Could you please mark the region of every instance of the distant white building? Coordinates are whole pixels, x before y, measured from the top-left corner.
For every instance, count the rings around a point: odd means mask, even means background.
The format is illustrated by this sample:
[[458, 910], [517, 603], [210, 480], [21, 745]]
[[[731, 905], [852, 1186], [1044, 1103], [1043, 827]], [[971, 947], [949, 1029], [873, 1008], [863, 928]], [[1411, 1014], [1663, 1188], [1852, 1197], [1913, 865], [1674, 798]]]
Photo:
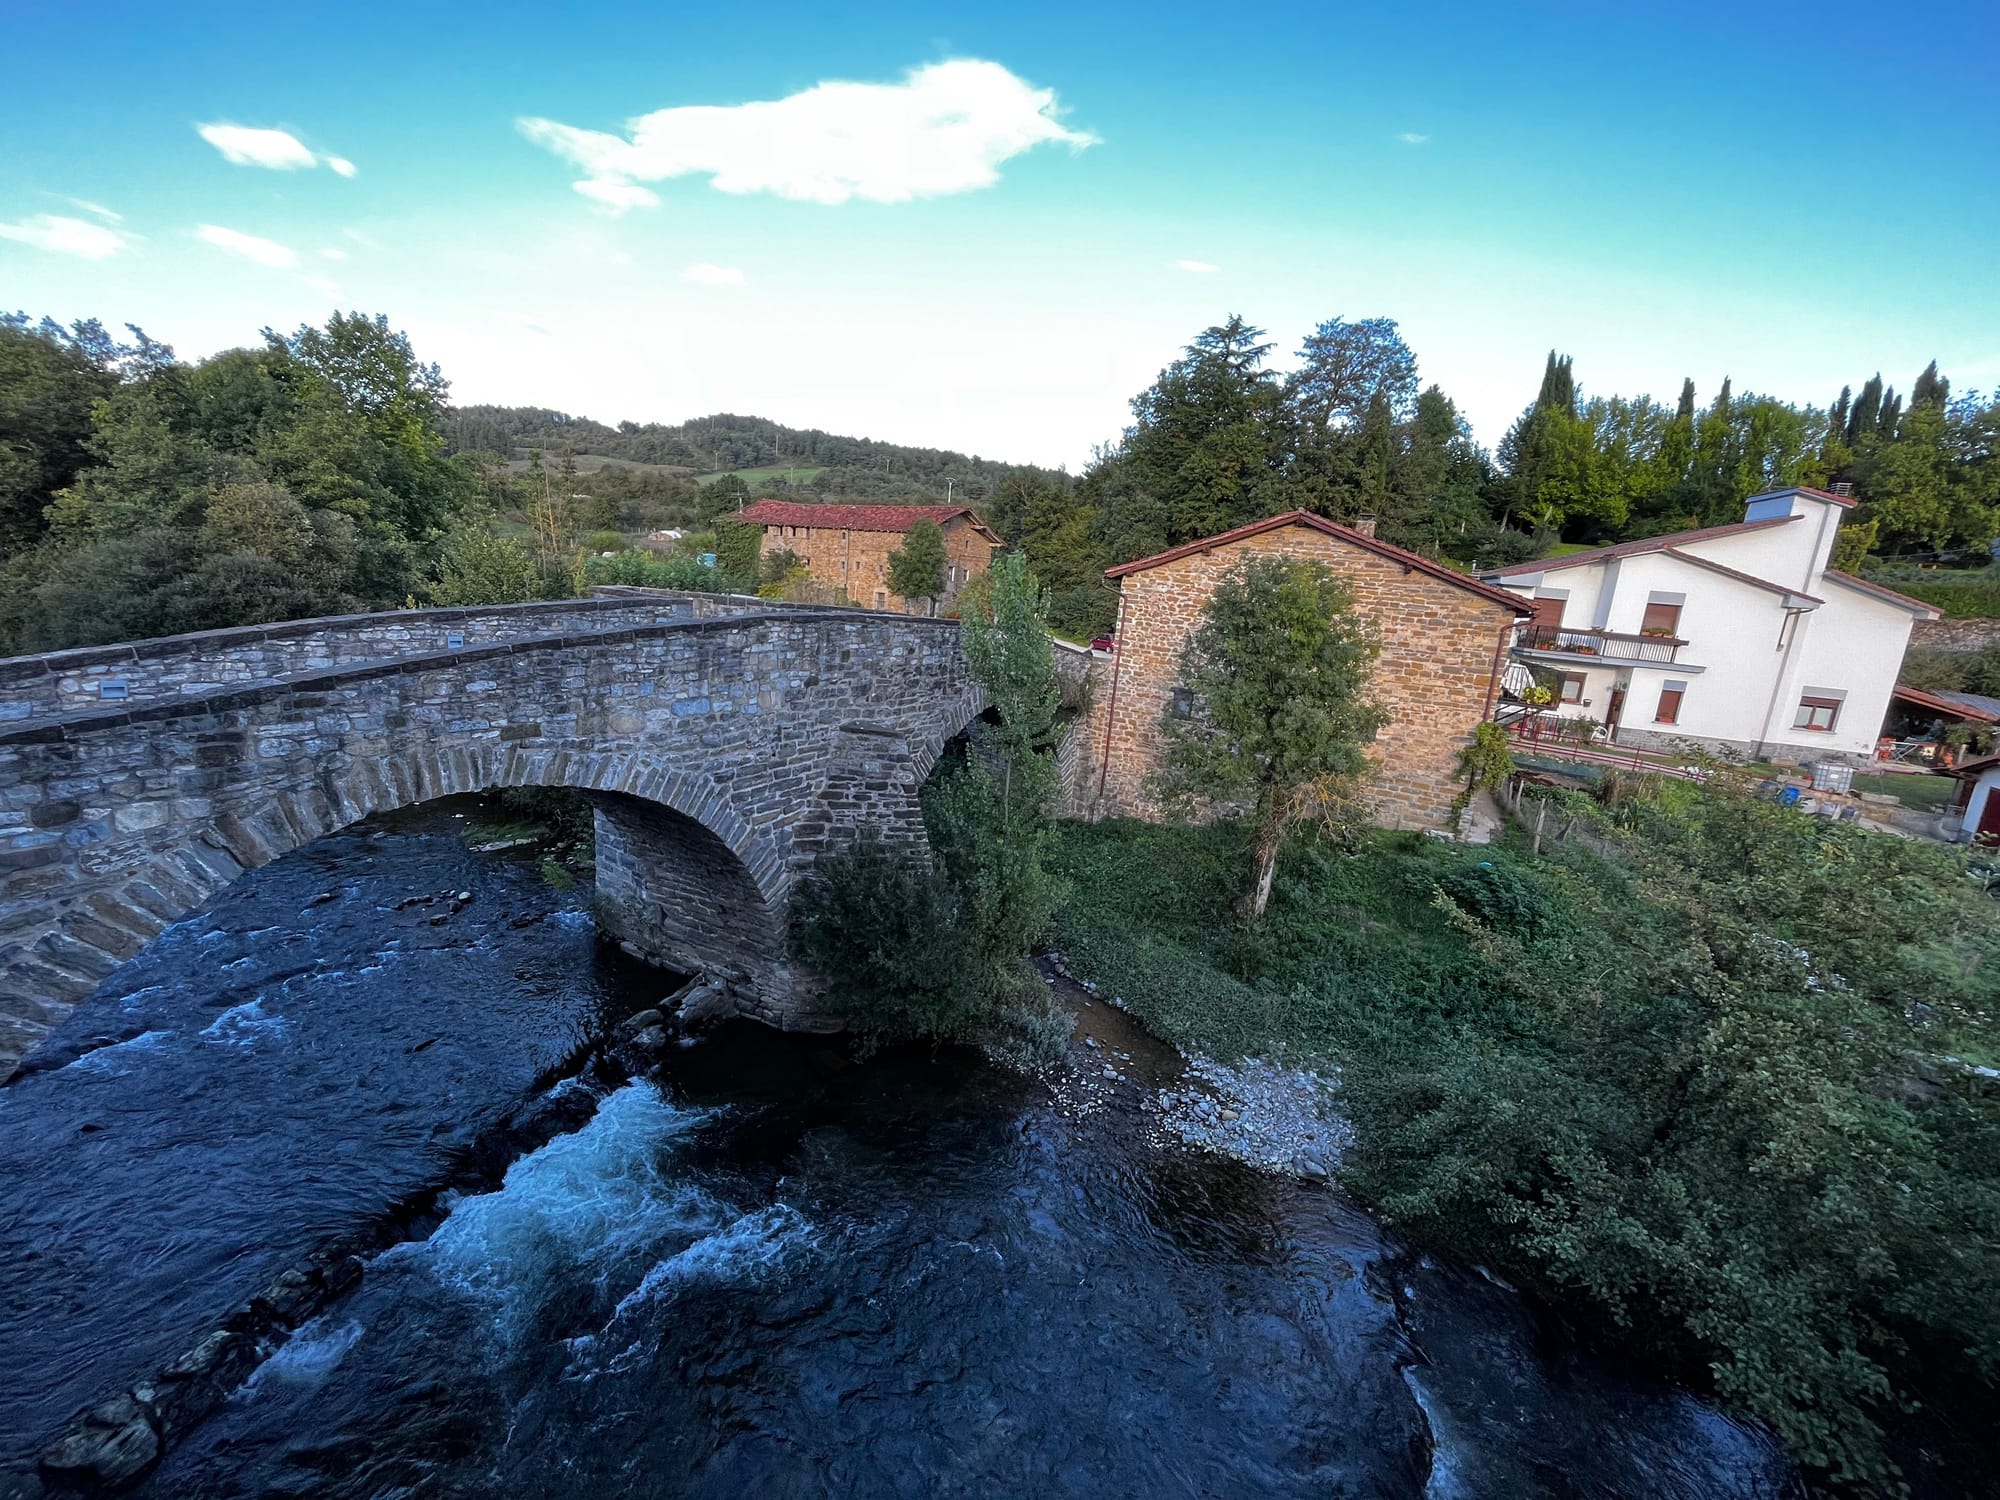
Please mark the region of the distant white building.
[[1939, 617], [1932, 606], [1829, 567], [1835, 536], [1852, 499], [1815, 489], [1789, 488], [1750, 497], [1742, 522], [1613, 545], [1486, 572], [1482, 577], [1532, 602], [1536, 615], [1518, 630], [1514, 659], [1559, 674], [1561, 715], [1594, 719], [1619, 743], [1665, 748], [1686, 740], [1760, 756], [1773, 752], [1826, 760], [1871, 759], [1915, 620]]

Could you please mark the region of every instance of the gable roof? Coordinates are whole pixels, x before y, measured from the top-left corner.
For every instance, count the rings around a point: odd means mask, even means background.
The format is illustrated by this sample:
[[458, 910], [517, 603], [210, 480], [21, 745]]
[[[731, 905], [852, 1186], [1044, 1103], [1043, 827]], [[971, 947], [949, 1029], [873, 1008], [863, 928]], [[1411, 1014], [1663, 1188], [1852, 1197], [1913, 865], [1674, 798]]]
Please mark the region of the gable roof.
[[1406, 570], [1421, 572], [1523, 615], [1532, 614], [1532, 607], [1518, 596], [1489, 585], [1437, 563], [1304, 510], [1293, 510], [1210, 537], [1199, 539], [1152, 556], [1117, 565], [1106, 570], [1105, 577], [1120, 578], [1291, 525], [1302, 525], [1402, 565]]
[[1479, 576], [1490, 579], [1530, 575], [1584, 566], [1651, 552], [1668, 551], [1693, 543], [1758, 531], [1787, 524], [1800, 518], [1795, 515], [1726, 524], [1635, 540], [1484, 571]]
[[954, 519], [965, 516], [974, 527], [993, 536], [969, 505], [885, 505], [791, 502], [766, 499], [757, 501], [736, 514], [735, 519], [752, 524], [905, 534], [918, 520], [929, 520], [941, 526]]
[[1943, 612], [1935, 606], [1889, 589], [1866, 579], [1829, 568], [1824, 571], [1824, 577], [1870, 595], [1884, 602], [1908, 609], [1927, 619], [1940, 619]]

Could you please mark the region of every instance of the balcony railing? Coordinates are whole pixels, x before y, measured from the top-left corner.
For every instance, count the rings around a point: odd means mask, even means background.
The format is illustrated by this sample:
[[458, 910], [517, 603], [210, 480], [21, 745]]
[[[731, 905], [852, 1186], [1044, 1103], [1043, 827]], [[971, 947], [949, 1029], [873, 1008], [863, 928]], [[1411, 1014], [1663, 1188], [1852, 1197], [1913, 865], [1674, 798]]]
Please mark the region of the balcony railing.
[[1519, 627], [1515, 641], [1515, 649], [1581, 657], [1594, 657], [1668, 664], [1676, 661], [1678, 649], [1687, 643], [1679, 637], [1615, 632], [1592, 628], [1575, 628], [1528, 622]]

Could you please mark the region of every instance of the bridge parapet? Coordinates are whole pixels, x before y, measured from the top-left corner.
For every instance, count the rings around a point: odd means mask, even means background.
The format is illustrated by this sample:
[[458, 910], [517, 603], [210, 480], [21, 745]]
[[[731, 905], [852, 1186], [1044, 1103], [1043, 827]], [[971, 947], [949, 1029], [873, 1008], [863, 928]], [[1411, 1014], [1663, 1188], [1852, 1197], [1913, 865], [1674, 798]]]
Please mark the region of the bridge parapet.
[[676, 622], [771, 610], [765, 602], [742, 596], [651, 590], [610, 592], [588, 598], [509, 605], [391, 611], [273, 623], [0, 659], [0, 725], [114, 703], [203, 696], [213, 691], [370, 661], [397, 659], [576, 632]]

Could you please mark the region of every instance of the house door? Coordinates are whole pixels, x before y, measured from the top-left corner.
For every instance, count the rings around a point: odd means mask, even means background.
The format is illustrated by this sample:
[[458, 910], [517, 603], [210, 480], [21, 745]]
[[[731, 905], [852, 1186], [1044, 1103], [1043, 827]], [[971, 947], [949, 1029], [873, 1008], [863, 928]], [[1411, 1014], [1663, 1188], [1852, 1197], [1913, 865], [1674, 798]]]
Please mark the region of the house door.
[[1988, 786], [1975, 836], [1975, 842], [1983, 844], [2000, 844], [2000, 781]]
[[1615, 741], [1620, 723], [1628, 689], [1621, 685], [1613, 687], [1610, 691], [1604, 724], [1608, 740]]

